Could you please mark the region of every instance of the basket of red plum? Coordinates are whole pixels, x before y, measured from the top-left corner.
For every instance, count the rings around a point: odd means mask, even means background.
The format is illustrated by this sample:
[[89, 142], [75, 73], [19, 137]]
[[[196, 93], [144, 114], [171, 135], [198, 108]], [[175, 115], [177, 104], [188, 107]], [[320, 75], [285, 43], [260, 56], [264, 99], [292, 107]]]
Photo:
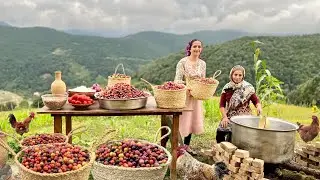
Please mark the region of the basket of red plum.
[[221, 74], [221, 70], [219, 70], [214, 73], [213, 77], [204, 78], [204, 77], [199, 78], [187, 77], [186, 78], [186, 85], [189, 90], [190, 88], [190, 93], [193, 98], [200, 100], [206, 100], [212, 98], [219, 84], [219, 81], [215, 78], [217, 77]]
[[0, 140], [0, 146], [3, 146], [15, 156], [14, 160], [17, 165], [19, 169], [20, 174], [20, 178], [24, 180], [88, 180], [90, 173], [91, 168], [93, 163], [95, 159], [95, 153], [86, 148], [81, 146], [62, 143], [44, 144], [30, 146], [22, 150], [16, 154], [4, 141]]
[[68, 135], [65, 135], [61, 133], [41, 133], [30, 136], [23, 139], [19, 143], [22, 148], [23, 149], [27, 147], [37, 145], [44, 144], [63, 143], [68, 143], [68, 142], [72, 135], [83, 132], [87, 130], [87, 127], [83, 126], [79, 126], [68, 133]]
[[186, 86], [183, 84], [176, 83], [171, 81], [165, 82], [164, 84], [160, 85], [153, 85], [147, 81], [141, 78], [141, 80], [145, 82], [151, 86], [153, 90], [156, 103], [157, 103], [157, 107], [162, 108], [173, 108], [171, 109], [180, 108], [184, 108], [186, 105]]
[[[163, 147], [157, 144], [142, 140], [128, 139], [117, 141], [108, 141], [99, 145], [96, 150], [96, 159], [93, 164], [92, 173], [94, 180], [112, 180], [116, 179], [137, 180], [163, 180], [165, 176], [167, 170], [172, 158], [171, 154]], [[169, 127], [163, 125], [156, 134], [157, 137], [159, 131], [163, 128], [168, 129], [168, 133], [160, 139], [162, 139], [169, 135], [171, 131]]]
[[[118, 83], [123, 83], [131, 85], [131, 77], [125, 74], [125, 72], [123, 64], [122, 65], [121, 63], [116, 66], [114, 74], [113, 74], [109, 76], [108, 77], [108, 82], [107, 86], [110, 87], [111, 87]], [[122, 68], [123, 74], [119, 73], [117, 73], [117, 71], [120, 66], [122, 66]]]

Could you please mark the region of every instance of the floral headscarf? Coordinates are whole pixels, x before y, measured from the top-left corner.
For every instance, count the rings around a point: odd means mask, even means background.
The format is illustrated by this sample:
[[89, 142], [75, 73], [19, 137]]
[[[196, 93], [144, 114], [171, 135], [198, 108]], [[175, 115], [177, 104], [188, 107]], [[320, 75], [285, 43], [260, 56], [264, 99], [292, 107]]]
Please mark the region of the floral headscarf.
[[[231, 98], [229, 103], [228, 110], [237, 108], [240, 104], [244, 104], [246, 102], [250, 99], [251, 95], [255, 93], [255, 90], [253, 86], [248, 82], [244, 80], [245, 76], [245, 70], [242, 66], [238, 65], [236, 65], [231, 69], [229, 77], [230, 77], [230, 82], [225, 85], [222, 90], [222, 93], [225, 93], [227, 89], [231, 89], [235, 91], [234, 92]], [[243, 73], [243, 78], [241, 82], [239, 83], [235, 83], [232, 78], [233, 73], [237, 70], [241, 70]]]

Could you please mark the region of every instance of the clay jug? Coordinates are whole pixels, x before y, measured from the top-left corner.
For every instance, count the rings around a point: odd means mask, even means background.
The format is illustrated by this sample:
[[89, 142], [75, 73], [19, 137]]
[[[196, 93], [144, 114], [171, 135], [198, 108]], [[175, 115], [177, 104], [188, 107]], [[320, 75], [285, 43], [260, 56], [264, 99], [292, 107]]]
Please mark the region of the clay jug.
[[[8, 156], [8, 153], [6, 149], [0, 145], [0, 169], [6, 164]], [[5, 143], [7, 142], [6, 135], [0, 133], [0, 139]]]
[[61, 71], [56, 71], [55, 74], [55, 80], [51, 85], [51, 93], [54, 94], [65, 94], [66, 92], [66, 85], [64, 81], [62, 81], [61, 76]]

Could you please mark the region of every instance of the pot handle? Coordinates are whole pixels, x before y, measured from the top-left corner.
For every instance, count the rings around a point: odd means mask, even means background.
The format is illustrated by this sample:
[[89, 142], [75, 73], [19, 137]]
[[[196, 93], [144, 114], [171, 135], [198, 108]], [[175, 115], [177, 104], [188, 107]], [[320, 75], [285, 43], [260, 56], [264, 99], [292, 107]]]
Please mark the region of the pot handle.
[[213, 78], [214, 79], [215, 79], [221, 74], [221, 70], [218, 70], [214, 73]]
[[9, 134], [2, 131], [0, 131], [0, 134], [5, 134], [3, 135], [8, 136], [12, 138], [16, 141], [17, 141], [20, 148], [23, 147], [20, 141], [21, 140], [19, 140], [15, 137], [14, 136]]
[[97, 138], [96, 141], [95, 139], [92, 145], [89, 149], [92, 151], [95, 151], [97, 149], [101, 142], [105, 142], [104, 143], [109, 141], [110, 140], [105, 137], [111, 133], [116, 132], [116, 130], [112, 129], [108, 129], [103, 135], [101, 138]]
[[120, 66], [122, 66], [123, 73], [125, 74], [125, 72], [124, 67], [122, 63], [121, 63], [117, 65], [115, 69], [115, 73], [113, 74], [116, 74], [119, 67]]
[[152, 89], [154, 85], [153, 85], [149, 82], [146, 80], [142, 78], [140, 78], [141, 80], [151, 86]]
[[167, 137], [171, 134], [171, 129], [167, 126], [164, 126], [160, 127], [157, 131], [154, 139], [154, 143], [157, 143], [157, 137], [161, 130], [163, 129], [167, 129], [168, 131], [166, 134], [161, 137], [160, 138], [159, 142], [161, 142], [161, 140]]
[[69, 143], [68, 142], [70, 138], [73, 134], [81, 133], [87, 131], [87, 127], [83, 126], [79, 126], [81, 127], [78, 127], [70, 131], [67, 136], [65, 143]]
[[5, 142], [1, 139], [0, 140], [0, 146], [1, 146], [7, 150], [11, 153], [12, 153], [12, 155], [16, 156], [17, 155], [11, 147]]

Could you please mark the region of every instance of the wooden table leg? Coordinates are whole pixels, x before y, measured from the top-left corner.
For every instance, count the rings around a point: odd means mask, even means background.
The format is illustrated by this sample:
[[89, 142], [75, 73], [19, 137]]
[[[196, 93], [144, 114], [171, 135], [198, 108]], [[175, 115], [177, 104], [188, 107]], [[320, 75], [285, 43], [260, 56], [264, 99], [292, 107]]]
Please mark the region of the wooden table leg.
[[54, 115], [54, 133], [62, 133], [62, 116], [60, 115]]
[[[164, 126], [168, 126], [166, 119], [166, 115], [161, 115], [161, 127]], [[169, 139], [169, 137], [167, 137], [161, 140], [161, 146], [166, 147], [167, 142]], [[168, 131], [165, 129], [161, 129], [161, 137], [167, 133]]]
[[172, 160], [170, 172], [170, 179], [173, 180], [177, 180], [176, 164], [177, 160], [177, 151], [178, 145], [179, 127], [179, 114], [174, 114], [173, 117], [172, 134], [171, 146], [172, 150]]
[[[72, 129], [72, 121], [71, 116], [66, 116], [66, 135], [70, 134], [69, 133]], [[70, 136], [70, 138], [68, 142], [71, 144], [72, 144], [72, 136]]]

